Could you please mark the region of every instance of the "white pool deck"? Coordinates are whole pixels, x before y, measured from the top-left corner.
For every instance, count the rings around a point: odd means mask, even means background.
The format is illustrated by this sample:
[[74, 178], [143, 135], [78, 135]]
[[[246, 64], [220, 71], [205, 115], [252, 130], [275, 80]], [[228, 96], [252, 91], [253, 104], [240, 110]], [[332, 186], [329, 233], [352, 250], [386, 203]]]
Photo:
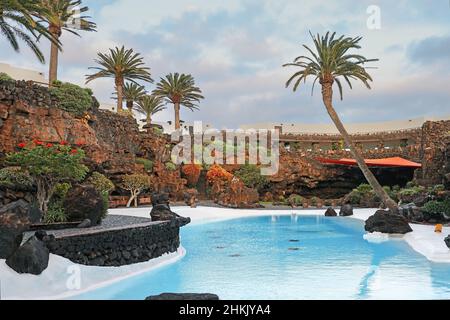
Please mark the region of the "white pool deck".
[[[98, 267], [77, 265], [64, 258], [51, 254], [49, 263], [49, 267], [39, 276], [29, 275], [18, 275], [6, 265], [5, 260], [0, 260], [0, 298], [13, 300], [22, 299], [65, 299], [98, 288], [177, 261], [183, 257], [185, 253], [184, 247], [180, 247], [178, 251], [147, 262], [121, 267]], [[204, 207], [191, 208], [187, 207], [172, 207], [173, 211], [183, 216], [190, 217], [193, 224], [205, 223], [247, 217], [259, 216], [302, 215], [323, 215], [325, 210], [253, 210]], [[439, 263], [450, 263], [450, 251], [444, 243], [444, 238], [450, 234], [450, 227], [445, 227], [442, 233], [435, 233], [433, 226], [418, 225], [412, 224], [413, 232], [403, 236], [391, 236], [405, 241], [415, 250], [431, 261]], [[114, 214], [145, 217], [149, 217], [150, 208], [115, 209], [110, 210], [110, 214]], [[355, 209], [354, 216], [349, 218], [364, 220], [375, 213], [376, 209]], [[388, 240], [390, 236], [376, 233], [363, 236], [367, 241], [380, 242]]]

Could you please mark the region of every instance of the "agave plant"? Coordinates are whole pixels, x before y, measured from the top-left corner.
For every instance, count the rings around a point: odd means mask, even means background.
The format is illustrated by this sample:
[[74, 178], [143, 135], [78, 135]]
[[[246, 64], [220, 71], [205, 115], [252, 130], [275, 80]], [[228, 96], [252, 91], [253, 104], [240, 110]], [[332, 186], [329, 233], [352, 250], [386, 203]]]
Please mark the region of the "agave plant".
[[[86, 6], [82, 7], [82, 0], [39, 0], [38, 2], [40, 7], [44, 9], [44, 14], [38, 15], [41, 20], [41, 22], [46, 24], [49, 32], [53, 38], [59, 41], [63, 31], [69, 32], [77, 36], [81, 36], [76, 31], [96, 31], [96, 23], [89, 21], [90, 17], [82, 15], [90, 9]], [[57, 80], [58, 62], [58, 57], [60, 48], [52, 41], [51, 46], [49, 73], [49, 81], [50, 87]]]
[[86, 76], [87, 80], [86, 83], [88, 83], [99, 78], [114, 78], [117, 97], [117, 111], [121, 113], [123, 102], [123, 89], [125, 80], [134, 83], [138, 80], [149, 82], [153, 82], [153, 79], [151, 78], [150, 69], [144, 66], [143, 59], [139, 53], [135, 53], [132, 49], [126, 49], [123, 45], [121, 48], [115, 47], [114, 49], [110, 49], [109, 53], [98, 53], [98, 58], [94, 61], [101, 66], [99, 67], [92, 67], [89, 69], [94, 69], [98, 71], [91, 75]]
[[175, 129], [180, 129], [180, 106], [183, 106], [193, 111], [199, 108], [197, 104], [204, 98], [201, 94], [200, 88], [196, 87], [194, 78], [190, 75], [176, 73], [172, 75], [172, 73], [161, 79], [153, 93], [153, 94], [162, 98], [174, 105], [175, 115]]
[[368, 59], [361, 55], [349, 53], [349, 50], [361, 48], [359, 44], [362, 38], [358, 37], [353, 38], [344, 36], [336, 37], [336, 33], [327, 33], [323, 36], [318, 35], [314, 37], [310, 32], [314, 45], [314, 50], [304, 44], [303, 47], [309, 52], [310, 56], [303, 55], [298, 57], [291, 63], [286, 63], [283, 67], [290, 66], [300, 69], [292, 75], [286, 83], [286, 88], [293, 84], [293, 91], [296, 91], [302, 83], [305, 83], [308, 77], [314, 78], [312, 89], [312, 95], [315, 85], [318, 80], [322, 88], [322, 96], [324, 104], [328, 113], [344, 140], [358, 164], [365, 177], [379, 198], [383, 201], [386, 206], [395, 212], [397, 205], [382, 187], [368, 167], [344, 126], [332, 104], [333, 94], [333, 85], [336, 84], [342, 101], [343, 97], [343, 91], [342, 80], [344, 80], [352, 90], [352, 80], [359, 80], [369, 89], [372, 78], [364, 66], [367, 63], [377, 61], [379, 59]]
[[60, 44], [42, 24], [34, 20], [34, 16], [39, 15], [43, 16], [47, 14], [46, 10], [39, 5], [39, 1], [27, 0], [2, 0], [0, 3], [0, 33], [4, 35], [12, 47], [18, 53], [20, 50], [19, 40], [23, 41], [34, 53], [41, 63], [45, 63], [45, 58], [37, 44], [39, 36], [43, 36], [50, 40], [58, 48]]
[[139, 112], [145, 115], [146, 115], [146, 123], [149, 128], [150, 125], [152, 120], [152, 116], [157, 113], [165, 109], [164, 100], [160, 97], [153, 95], [145, 95], [138, 100], [135, 106], [135, 109]]

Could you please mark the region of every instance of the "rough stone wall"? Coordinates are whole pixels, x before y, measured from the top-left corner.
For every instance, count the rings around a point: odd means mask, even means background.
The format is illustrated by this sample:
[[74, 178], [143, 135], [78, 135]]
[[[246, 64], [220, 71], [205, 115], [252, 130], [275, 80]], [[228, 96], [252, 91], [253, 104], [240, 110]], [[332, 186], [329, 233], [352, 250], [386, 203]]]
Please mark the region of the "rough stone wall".
[[176, 251], [180, 245], [179, 232], [179, 225], [176, 220], [171, 222], [151, 222], [140, 225], [134, 225], [130, 228], [114, 229], [101, 231], [83, 232], [77, 235], [60, 236], [46, 243], [51, 253], [65, 257], [75, 263], [94, 266], [120, 266], [143, 262], [156, 258], [166, 253], [171, 253]]

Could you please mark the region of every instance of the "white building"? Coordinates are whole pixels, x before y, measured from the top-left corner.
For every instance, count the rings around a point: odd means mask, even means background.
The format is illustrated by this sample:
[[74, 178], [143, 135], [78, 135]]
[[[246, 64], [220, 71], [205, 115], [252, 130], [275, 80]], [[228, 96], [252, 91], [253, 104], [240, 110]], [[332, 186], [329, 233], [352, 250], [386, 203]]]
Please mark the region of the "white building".
[[12, 78], [16, 80], [19, 80], [32, 81], [38, 84], [47, 85], [48, 81], [45, 77], [44, 73], [34, 70], [15, 67], [12, 66], [8, 64], [2, 63], [0, 63], [0, 73], [4, 73], [8, 75]]

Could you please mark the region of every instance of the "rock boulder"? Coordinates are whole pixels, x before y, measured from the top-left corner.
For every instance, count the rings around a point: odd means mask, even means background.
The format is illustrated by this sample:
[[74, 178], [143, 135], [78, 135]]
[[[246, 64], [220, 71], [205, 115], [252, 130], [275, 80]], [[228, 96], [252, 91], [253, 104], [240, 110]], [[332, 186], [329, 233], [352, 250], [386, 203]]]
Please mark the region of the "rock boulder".
[[412, 230], [406, 218], [400, 215], [391, 213], [390, 211], [378, 210], [375, 214], [368, 219], [365, 224], [365, 230], [371, 233], [376, 232], [391, 234], [405, 234], [413, 231]]
[[450, 247], [450, 235], [446, 237], [444, 241], [445, 241], [445, 243], [449, 249]]
[[331, 207], [327, 209], [325, 213], [325, 216], [330, 217], [335, 217], [337, 216], [337, 212], [332, 208]]
[[90, 220], [92, 225], [96, 225], [100, 224], [104, 214], [107, 209], [101, 195], [93, 186], [87, 185], [80, 185], [70, 190], [64, 202], [65, 211], [70, 222], [82, 222], [88, 219]]
[[219, 298], [217, 295], [208, 293], [194, 294], [196, 293], [161, 293], [163, 294], [148, 297], [144, 300], [199, 300], [219, 300]]
[[49, 251], [44, 243], [35, 236], [33, 236], [24, 244], [15, 251], [6, 261], [7, 265], [18, 273], [26, 273], [30, 274], [37, 275], [41, 274], [48, 266], [49, 256]]
[[353, 209], [352, 205], [348, 204], [346, 204], [342, 206], [339, 213], [339, 216], [352, 216], [353, 214]]

